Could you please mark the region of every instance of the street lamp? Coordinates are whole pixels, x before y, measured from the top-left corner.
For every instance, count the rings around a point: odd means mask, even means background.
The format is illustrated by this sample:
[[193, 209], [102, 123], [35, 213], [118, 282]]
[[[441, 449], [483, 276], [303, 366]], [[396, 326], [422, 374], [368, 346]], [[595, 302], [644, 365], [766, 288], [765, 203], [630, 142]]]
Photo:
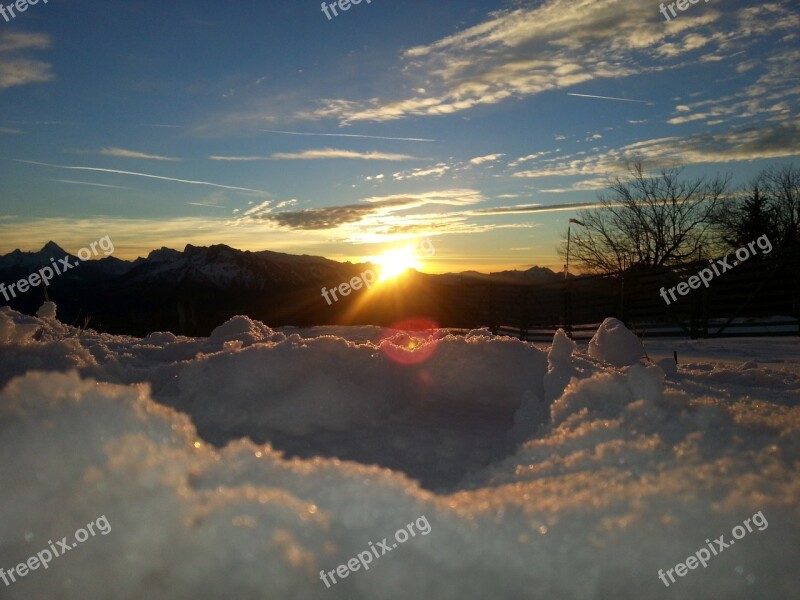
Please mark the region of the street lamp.
[[568, 241], [566, 255], [566, 261], [564, 275], [565, 282], [568, 278], [569, 256], [570, 247], [571, 229], [571, 224], [574, 223], [581, 226], [585, 226], [584, 223], [574, 218], [570, 218], [568, 226]]
[[568, 280], [569, 268], [569, 255], [571, 236], [571, 224], [574, 223], [581, 226], [585, 226], [583, 222], [570, 217], [568, 227], [568, 238], [564, 276], [563, 318], [563, 328], [567, 335], [572, 338], [572, 282]]

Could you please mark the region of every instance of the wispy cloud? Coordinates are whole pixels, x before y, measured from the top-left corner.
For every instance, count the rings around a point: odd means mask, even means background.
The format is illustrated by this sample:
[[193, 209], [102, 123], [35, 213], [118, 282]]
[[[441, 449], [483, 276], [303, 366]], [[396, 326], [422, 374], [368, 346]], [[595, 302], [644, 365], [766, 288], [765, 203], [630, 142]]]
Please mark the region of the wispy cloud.
[[12, 159], [16, 162], [60, 169], [107, 173], [146, 178], [194, 185], [207, 186], [223, 189], [262, 194], [268, 194], [268, 192], [243, 187], [231, 186], [202, 181], [181, 179], [155, 175], [119, 170], [101, 168], [78, 166], [70, 166], [58, 165], [41, 162], [16, 159]]
[[268, 156], [227, 156], [213, 155], [208, 157], [210, 160], [219, 161], [242, 162], [249, 162], [269, 160], [272, 158]]
[[105, 156], [109, 156], [122, 158], [141, 159], [145, 160], [166, 161], [178, 162], [182, 159], [157, 155], [156, 155], [114, 147], [108, 147], [99, 151], [98, 154]]
[[294, 160], [338, 159], [382, 160], [387, 161], [393, 161], [416, 160], [416, 157], [403, 154], [387, 153], [375, 151], [371, 152], [358, 152], [346, 150], [329, 148], [308, 150], [297, 153], [276, 153], [271, 156], [275, 159]]
[[566, 193], [576, 191], [595, 191], [607, 189], [611, 185], [607, 177], [600, 177], [576, 182], [565, 187], [561, 188], [554, 188], [539, 190], [540, 193]]
[[391, 140], [423, 142], [434, 142], [438, 140], [426, 138], [392, 137], [355, 134], [327, 133], [294, 132], [277, 130], [259, 129], [258, 131], [269, 133], [281, 134], [299, 136], [324, 137], [364, 138], [369, 139]]
[[19, 135], [25, 133], [21, 130], [12, 128], [8, 128], [0, 127], [0, 135]]
[[195, 206], [210, 207], [222, 209], [225, 209], [226, 207], [214, 204], [209, 203], [187, 202], [186, 204]]
[[274, 160], [310, 160], [333, 159], [349, 159], [393, 161], [416, 160], [416, 157], [403, 154], [376, 152], [359, 152], [340, 149], [325, 148], [321, 149], [313, 149], [295, 153], [274, 153], [268, 156], [210, 156], [210, 160], [223, 161], [251, 161]]
[[544, 151], [538, 152], [521, 157], [507, 164], [509, 167], [513, 168], [524, 162], [536, 160], [540, 158], [560, 151], [560, 149], [556, 149], [551, 151]]
[[55, 80], [51, 64], [29, 58], [20, 54], [22, 52], [50, 49], [51, 39], [49, 35], [38, 33], [28, 33], [3, 31], [0, 35], [0, 89], [9, 88], [34, 83], [41, 83]]
[[504, 215], [511, 214], [519, 214], [541, 212], [572, 211], [579, 209], [600, 208], [605, 205], [595, 202], [592, 203], [572, 203], [552, 205], [544, 205], [532, 204], [481, 209], [467, 211], [467, 215], [476, 216]]
[[494, 162], [506, 155], [497, 153], [495, 154], [491, 154], [483, 156], [472, 158], [469, 162], [474, 165], [478, 165], [489, 162]]
[[625, 173], [625, 161], [641, 156], [649, 167], [667, 167], [677, 164], [723, 163], [800, 155], [800, 118], [790, 122], [744, 127], [722, 133], [703, 132], [686, 136], [672, 136], [641, 141], [602, 153], [577, 159], [566, 157], [555, 159], [553, 163], [539, 168], [514, 173], [513, 177], [532, 178], [551, 176], [566, 176], [609, 175]]
[[706, 125], [722, 122], [719, 118], [744, 120], [758, 117], [773, 121], [785, 121], [793, 119], [800, 109], [798, 102], [800, 95], [797, 73], [797, 65], [800, 61], [800, 49], [779, 48], [775, 53], [762, 60], [759, 65], [763, 71], [754, 83], [742, 88], [734, 94], [675, 106], [674, 110], [676, 115], [668, 120], [667, 124], [678, 125], [695, 121], [706, 121]]
[[[536, 3], [515, 2], [513, 8], [490, 12], [484, 21], [426, 45], [412, 47], [403, 54], [396, 68], [407, 77], [393, 89], [382, 90], [383, 96], [366, 99], [322, 98], [313, 109], [299, 109], [293, 117], [305, 120], [338, 119], [341, 124], [360, 122], [383, 122], [411, 117], [448, 115], [481, 106], [556, 90], [566, 90], [580, 84], [607, 81], [609, 89], [619, 89], [621, 81], [632, 76], [682, 68], [697, 61], [683, 60], [702, 47], [706, 54], [699, 61], [723, 60], [759, 41], [791, 30], [797, 20], [787, 0], [778, 0], [757, 8], [735, 1], [722, 11], [704, 5], [705, 10], [665, 23], [661, 15], [648, 4], [611, 0], [544, 0]], [[649, 101], [609, 95], [571, 93], [575, 96], [649, 105]], [[417, 81], [426, 81], [424, 88], [416, 85]]]
[[390, 218], [393, 222], [398, 220], [407, 221], [408, 217], [403, 217], [394, 213], [424, 206], [438, 205], [464, 206], [478, 203], [484, 199], [478, 191], [471, 189], [453, 189], [426, 193], [370, 197], [362, 199], [360, 203], [355, 204], [273, 213], [267, 202], [249, 209], [241, 218], [232, 223], [236, 225], [249, 221], [269, 222], [281, 228], [293, 230], [330, 230], [357, 223], [376, 225], [375, 219]]
[[394, 173], [392, 176], [394, 180], [399, 181], [406, 179], [431, 176], [436, 177], [441, 176], [450, 171], [453, 167], [445, 163], [439, 163], [431, 167], [421, 168], [401, 171]]
[[8, 32], [0, 33], [0, 52], [15, 52], [23, 50], [45, 50], [50, 48], [52, 42], [50, 36], [40, 33]]

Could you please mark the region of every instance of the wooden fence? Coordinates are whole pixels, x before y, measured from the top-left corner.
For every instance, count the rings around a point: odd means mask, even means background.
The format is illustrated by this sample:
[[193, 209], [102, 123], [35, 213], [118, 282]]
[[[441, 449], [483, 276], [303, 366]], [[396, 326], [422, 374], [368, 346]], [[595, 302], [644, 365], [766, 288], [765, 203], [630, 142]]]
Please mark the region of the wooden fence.
[[649, 337], [678, 336], [693, 338], [772, 335], [800, 335], [800, 252], [778, 258], [755, 256], [733, 267], [734, 258], [729, 259], [731, 269], [713, 278], [707, 287], [701, 285], [684, 296], [676, 295], [677, 301], [664, 302], [660, 289], [668, 290], [710, 266], [706, 260], [671, 268], [637, 269], [610, 275], [572, 277], [568, 280], [536, 285], [525, 284], [469, 281], [446, 285], [440, 290], [441, 322], [456, 327], [490, 327], [494, 332], [517, 336], [524, 340], [550, 340], [557, 328], [563, 328], [576, 339], [590, 337], [605, 317], [617, 317], [638, 334]]

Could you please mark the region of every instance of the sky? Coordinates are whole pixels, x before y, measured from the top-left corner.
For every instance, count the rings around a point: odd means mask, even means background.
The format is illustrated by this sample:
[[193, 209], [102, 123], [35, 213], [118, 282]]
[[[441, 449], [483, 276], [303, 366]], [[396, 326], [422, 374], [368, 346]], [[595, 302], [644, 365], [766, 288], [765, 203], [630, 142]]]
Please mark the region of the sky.
[[626, 160], [640, 155], [652, 169], [682, 165], [686, 177], [731, 173], [742, 184], [767, 165], [792, 163], [800, 153], [798, 8], [795, 2], [700, 1], [665, 17], [656, 2], [636, 0], [500, 1], [480, 0], [371, 0], [325, 12], [317, 0], [266, 1], [196, 0], [102, 2], [95, 0], [44, 0], [0, 21], [0, 252], [37, 249], [52, 239], [72, 253], [107, 234], [114, 241], [116, 257], [131, 259], [157, 248], [223, 243], [244, 250], [270, 250], [358, 262], [414, 240], [429, 238], [436, 250], [420, 267], [424, 272], [493, 271], [541, 266], [564, 268], [555, 250], [578, 204], [592, 205], [611, 177], [624, 174]]

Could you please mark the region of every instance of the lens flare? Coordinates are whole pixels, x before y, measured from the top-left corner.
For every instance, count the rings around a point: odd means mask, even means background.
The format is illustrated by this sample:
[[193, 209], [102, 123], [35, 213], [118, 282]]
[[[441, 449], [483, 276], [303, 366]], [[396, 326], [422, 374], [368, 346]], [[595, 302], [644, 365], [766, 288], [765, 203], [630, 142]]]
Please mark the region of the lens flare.
[[438, 325], [435, 321], [425, 318], [413, 318], [394, 324], [381, 336], [380, 345], [381, 350], [389, 359], [398, 364], [405, 365], [417, 365], [425, 362], [435, 353], [439, 338]]

